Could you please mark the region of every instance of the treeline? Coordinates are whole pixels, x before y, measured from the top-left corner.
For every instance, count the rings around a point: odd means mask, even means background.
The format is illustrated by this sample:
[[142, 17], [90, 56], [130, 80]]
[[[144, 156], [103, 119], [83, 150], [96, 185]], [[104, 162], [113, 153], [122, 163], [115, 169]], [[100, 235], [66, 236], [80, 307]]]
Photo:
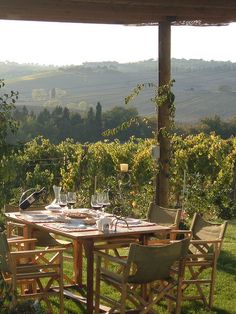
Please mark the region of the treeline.
[[[90, 142], [94, 142], [106, 139], [112, 140], [116, 138], [123, 142], [128, 140], [132, 136], [140, 138], [151, 138], [156, 130], [156, 124], [155, 117], [143, 117], [139, 116], [137, 110], [133, 108], [115, 107], [109, 111], [102, 112], [102, 105], [98, 102], [95, 111], [91, 106], [87, 113], [80, 113], [69, 109], [65, 107], [58, 106], [53, 109], [44, 108], [38, 115], [24, 107], [20, 109], [15, 109], [12, 114], [14, 119], [18, 122], [18, 133], [8, 136], [7, 142], [11, 144], [24, 143], [33, 139], [38, 136], [42, 136], [49, 139], [52, 143], [57, 144], [69, 138], [81, 143]], [[193, 124], [189, 123], [176, 123], [173, 132], [177, 134], [185, 137], [189, 135], [195, 135], [200, 133], [211, 134], [212, 132], [224, 139], [232, 137], [236, 137], [236, 115], [229, 120], [223, 120], [219, 115], [214, 116], [204, 118]]]
[[123, 127], [117, 134], [109, 135], [109, 139], [119, 138], [122, 142], [128, 140], [132, 135], [141, 138], [147, 138], [152, 137], [152, 131], [155, 125], [154, 120], [150, 119], [149, 121], [138, 116], [138, 111], [134, 108], [115, 107], [103, 113], [102, 110], [102, 106], [98, 101], [95, 111], [91, 106], [86, 114], [81, 114], [64, 107], [58, 106], [51, 110], [44, 108], [38, 115], [24, 107], [21, 109], [15, 109], [13, 112], [13, 117], [18, 123], [19, 128], [17, 133], [13, 135], [9, 135], [7, 141], [12, 144], [19, 142], [25, 143], [40, 135], [49, 139], [52, 143], [57, 144], [66, 139], [69, 138], [81, 143], [90, 142], [94, 142], [105, 139], [103, 132], [120, 126], [130, 120], [129, 127]]
[[198, 122], [194, 124], [185, 123], [180, 123], [176, 124], [175, 128], [175, 132], [179, 135], [187, 136], [190, 135], [195, 135], [200, 133], [211, 134], [213, 131], [217, 136], [218, 134], [221, 138], [226, 139], [232, 137], [236, 137], [236, 116], [234, 116], [230, 119], [226, 121], [227, 120], [223, 120], [220, 116], [216, 115], [212, 117], [207, 117], [202, 119]]

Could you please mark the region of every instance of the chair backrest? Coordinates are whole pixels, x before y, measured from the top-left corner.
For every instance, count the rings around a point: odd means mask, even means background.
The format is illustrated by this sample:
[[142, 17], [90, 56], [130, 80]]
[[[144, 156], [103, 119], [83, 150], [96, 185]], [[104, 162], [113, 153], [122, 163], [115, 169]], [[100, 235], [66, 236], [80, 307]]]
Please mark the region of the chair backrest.
[[224, 238], [225, 233], [227, 225], [227, 221], [225, 221], [221, 224], [219, 223], [215, 223], [207, 221], [198, 213], [195, 213], [192, 222], [190, 229], [191, 229], [193, 239], [210, 240], [220, 240]]
[[[55, 238], [53, 238], [50, 234], [45, 231], [35, 228], [34, 228], [32, 232], [32, 237], [36, 238], [37, 240], [37, 245], [40, 246], [58, 246], [58, 243]], [[5, 207], [5, 212], [8, 213], [15, 212], [19, 211], [19, 206], [6, 204]], [[22, 236], [23, 234], [23, 230], [20, 230], [20, 228], [16, 228], [18, 229], [18, 235]], [[38, 210], [45, 210], [45, 208], [40, 207], [34, 207], [33, 211], [34, 210], [36, 210], [38, 208]], [[9, 238], [11, 235], [11, 230], [8, 230], [7, 231]], [[30, 212], [32, 209], [33, 208], [30, 208]], [[7, 229], [8, 229], [8, 225], [7, 224]], [[13, 235], [16, 236], [16, 235], [17, 234]], [[22, 227], [23, 229], [23, 224]]]
[[11, 273], [12, 267], [12, 263], [10, 255], [9, 245], [8, 244], [6, 235], [4, 232], [0, 232], [0, 272], [7, 273]]
[[168, 226], [174, 225], [177, 229], [178, 228], [180, 221], [181, 217], [182, 209], [175, 209], [165, 208], [155, 204], [155, 203], [152, 202], [149, 207], [148, 215], [148, 219], [149, 221], [157, 223], [161, 225]]
[[157, 280], [164, 280], [169, 278], [170, 274], [171, 266], [177, 261], [186, 256], [188, 250], [190, 239], [184, 239], [167, 245], [159, 246], [147, 246], [134, 243], [131, 244], [129, 253], [128, 258], [128, 265], [129, 265], [125, 280], [130, 283], [135, 283], [139, 284], [144, 283], [148, 283]]
[[227, 221], [225, 221], [221, 224], [219, 223], [215, 223], [207, 221], [198, 213], [195, 213], [193, 218], [192, 223], [190, 228], [192, 232], [192, 239], [195, 240], [204, 240], [209, 241], [216, 240], [220, 240], [220, 244], [218, 246], [218, 250], [220, 251], [222, 245], [226, 230], [227, 226]]

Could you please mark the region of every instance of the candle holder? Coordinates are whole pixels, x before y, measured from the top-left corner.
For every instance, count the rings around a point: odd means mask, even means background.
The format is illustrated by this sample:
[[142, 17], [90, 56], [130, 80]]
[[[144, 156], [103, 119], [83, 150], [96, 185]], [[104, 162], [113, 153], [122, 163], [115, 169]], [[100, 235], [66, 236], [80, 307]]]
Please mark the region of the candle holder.
[[131, 184], [131, 173], [126, 169], [128, 169], [125, 165], [125, 168], [127, 171], [122, 171], [121, 167], [119, 172], [118, 170], [117, 176], [118, 188], [116, 195], [117, 195], [117, 200], [116, 205], [113, 210], [113, 214], [120, 216], [124, 216], [124, 215], [128, 214], [127, 209], [127, 195], [125, 192], [125, 190], [129, 188]]
[[121, 191], [123, 187], [129, 187], [131, 183], [131, 177], [130, 172], [119, 172], [117, 176], [118, 177], [118, 181], [119, 191]]

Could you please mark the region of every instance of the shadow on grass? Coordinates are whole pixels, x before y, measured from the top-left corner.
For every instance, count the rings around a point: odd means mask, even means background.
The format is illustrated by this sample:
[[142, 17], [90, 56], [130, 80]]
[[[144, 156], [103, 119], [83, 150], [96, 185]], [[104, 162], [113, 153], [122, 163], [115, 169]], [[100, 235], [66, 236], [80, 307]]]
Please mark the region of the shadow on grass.
[[[86, 307], [84, 304], [80, 303], [77, 301], [70, 299], [66, 297], [64, 297], [64, 313], [73, 314], [86, 314], [87, 312]], [[57, 308], [57, 313], [61, 312], [59, 310], [59, 305], [57, 301], [55, 300], [53, 300], [51, 301], [54, 307]]]
[[223, 309], [217, 308], [219, 307], [214, 307], [210, 310], [206, 308], [204, 310], [203, 305], [201, 302], [194, 301], [196, 302], [190, 302], [187, 304], [184, 302], [183, 302], [181, 310], [181, 314], [206, 314], [232, 314], [232, 312]]
[[231, 253], [228, 251], [221, 251], [220, 256], [217, 263], [217, 269], [232, 275], [236, 276], [236, 259], [235, 255]]
[[[181, 310], [181, 314], [232, 314], [232, 312], [223, 309], [217, 308], [219, 307], [214, 307], [210, 310], [206, 308], [204, 308], [203, 303], [198, 301], [191, 301], [193, 302], [187, 301], [183, 301], [182, 303]], [[160, 314], [166, 314], [167, 312], [167, 307], [165, 302], [160, 302], [162, 303], [159, 303], [157, 308], [156, 308]]]
[[[79, 300], [64, 294], [64, 313], [67, 314], [87, 314], [86, 304], [79, 301]], [[77, 295], [85, 298], [86, 294], [86, 290], [84, 288], [80, 288], [82, 289], [79, 289], [79, 295], [77, 289], [66, 289], [68, 292], [69, 293]], [[57, 307], [58, 312], [55, 313], [59, 313], [59, 307], [60, 307], [58, 298], [53, 298], [52, 297], [51, 302], [56, 309]]]

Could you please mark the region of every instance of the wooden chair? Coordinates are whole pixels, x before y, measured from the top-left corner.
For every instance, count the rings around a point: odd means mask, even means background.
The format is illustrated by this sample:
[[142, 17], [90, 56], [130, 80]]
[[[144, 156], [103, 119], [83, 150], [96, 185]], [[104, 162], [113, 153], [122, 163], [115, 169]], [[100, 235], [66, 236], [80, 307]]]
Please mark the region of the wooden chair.
[[[63, 288], [63, 248], [43, 250], [35, 250], [29, 249], [29, 246], [35, 245], [36, 239], [11, 239], [8, 243], [6, 233], [0, 233], [0, 270], [2, 278], [7, 285], [9, 285], [13, 300], [12, 306], [16, 305], [18, 299], [38, 299], [39, 301], [43, 300], [48, 308], [49, 313], [53, 313], [53, 309], [49, 297], [58, 295], [60, 303], [60, 314], [64, 313]], [[42, 263], [39, 257], [42, 253], [45, 257], [50, 254], [50, 258], [47, 258], [48, 263]], [[23, 250], [24, 246], [23, 244], [27, 244], [27, 250]], [[57, 290], [53, 289], [54, 282], [57, 286]]]
[[162, 207], [152, 202], [149, 207], [148, 216], [148, 220], [152, 222], [158, 223], [158, 224], [171, 227], [173, 229], [177, 229], [179, 228], [180, 218], [181, 220], [182, 209], [174, 209]]
[[[152, 313], [156, 313], [152, 307], [163, 298], [176, 301], [176, 313], [180, 313], [181, 305], [181, 296], [182, 292], [181, 288], [184, 271], [184, 258], [187, 254], [189, 243], [189, 238], [169, 244], [160, 246], [148, 246], [132, 243], [129, 250], [128, 255], [126, 259], [109, 255], [101, 251], [95, 251], [96, 263], [96, 276], [95, 299], [95, 313], [99, 313], [100, 299], [106, 302], [111, 307], [107, 313], [113, 313], [117, 310], [122, 314], [126, 312], [126, 300], [130, 301], [138, 313], [149, 313], [152, 309]], [[116, 301], [109, 296], [101, 295], [100, 286], [103, 281], [117, 290], [120, 294], [120, 298]], [[151, 283], [150, 289], [148, 297], [140, 293], [138, 286]], [[176, 278], [171, 276], [171, 266], [179, 259], [178, 277]], [[110, 267], [103, 267], [103, 261], [107, 261]], [[116, 266], [122, 267], [122, 272], [117, 273]], [[174, 297], [173, 290], [175, 287], [177, 292]]]
[[[73, 278], [70, 277], [66, 274], [64, 274], [64, 279], [69, 285], [73, 285], [76, 283], [82, 284], [82, 245], [79, 245], [77, 242], [73, 243], [69, 240], [62, 238], [57, 237], [52, 233], [48, 233], [37, 228], [33, 228], [30, 232], [30, 236], [37, 239], [37, 246], [42, 247], [45, 249], [60, 247], [64, 247], [68, 253], [64, 255], [64, 260], [68, 260], [68, 261], [73, 263], [73, 267], [74, 271]], [[28, 234], [27, 230], [28, 226], [25, 224], [16, 223], [11, 221], [6, 221], [6, 232], [8, 238], [17, 237], [22, 237], [26, 234]], [[19, 208], [18, 206], [6, 204], [5, 207], [5, 213], [14, 212], [18, 212]], [[46, 210], [43, 208], [35, 207], [30, 210]]]
[[[202, 300], [206, 307], [211, 308], [213, 304], [214, 289], [216, 278], [217, 266], [217, 262], [222, 246], [227, 226], [227, 221], [225, 221], [221, 224], [206, 221], [200, 214], [196, 213], [195, 212], [190, 229], [192, 234], [189, 249], [189, 253], [186, 262], [186, 267], [189, 269], [190, 277], [184, 279], [182, 288], [184, 293], [183, 300]], [[195, 293], [193, 296], [193, 285], [195, 288]], [[184, 231], [180, 232], [184, 234]]]
[[[153, 222], [161, 225], [170, 227], [172, 231], [173, 230], [178, 230], [181, 218], [182, 213], [182, 209], [174, 209], [162, 207], [152, 202], [149, 207], [147, 218], [150, 222]], [[149, 244], [154, 244], [160, 243], [162, 239], [158, 236], [154, 239], [154, 238], [149, 241]], [[171, 240], [175, 240], [176, 238], [176, 234], [174, 233], [170, 233], [169, 236]]]

